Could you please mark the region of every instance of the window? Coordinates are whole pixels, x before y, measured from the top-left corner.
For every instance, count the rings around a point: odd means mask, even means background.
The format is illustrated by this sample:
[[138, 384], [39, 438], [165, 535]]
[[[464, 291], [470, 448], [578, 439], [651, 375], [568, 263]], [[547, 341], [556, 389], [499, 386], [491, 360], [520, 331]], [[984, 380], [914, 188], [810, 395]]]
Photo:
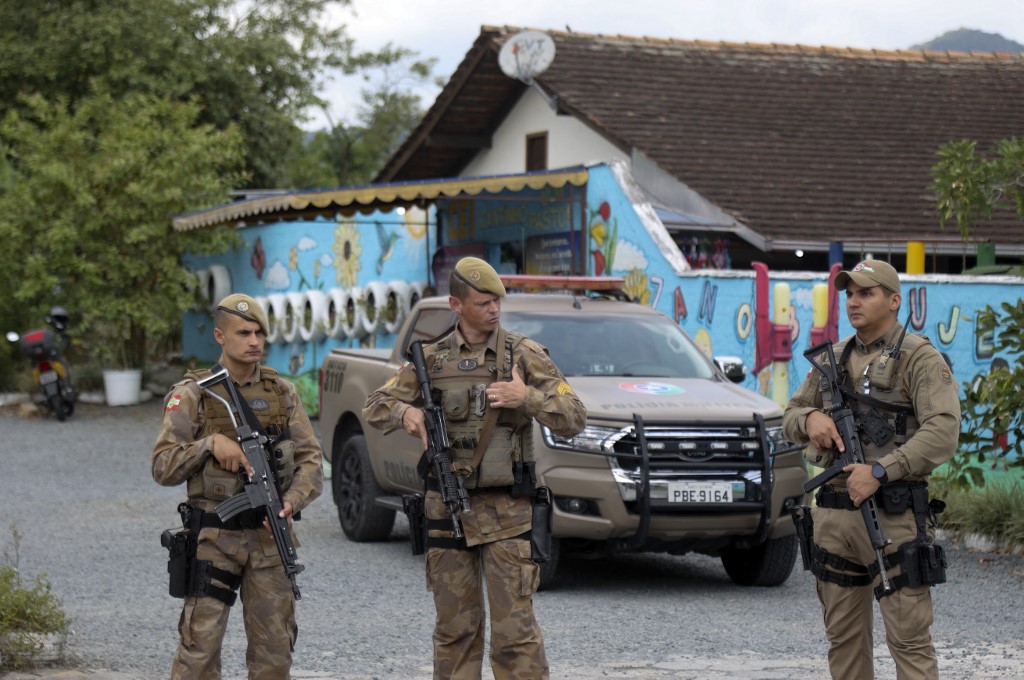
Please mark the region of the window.
[[528, 134], [526, 138], [526, 172], [548, 169], [547, 157], [548, 137], [548, 132]]

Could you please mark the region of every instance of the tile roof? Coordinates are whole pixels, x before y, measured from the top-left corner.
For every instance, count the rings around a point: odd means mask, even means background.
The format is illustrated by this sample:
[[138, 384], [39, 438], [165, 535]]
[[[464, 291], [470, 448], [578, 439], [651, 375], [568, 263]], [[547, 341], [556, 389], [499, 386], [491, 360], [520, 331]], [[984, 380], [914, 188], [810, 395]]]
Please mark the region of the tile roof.
[[[767, 239], [777, 249], [810, 244], [826, 249], [830, 240], [903, 243], [917, 237], [946, 252], [961, 252], [959, 232], [953, 223], [941, 232], [929, 187], [939, 145], [962, 138], [978, 140], [979, 151], [989, 151], [996, 140], [1024, 134], [1024, 55], [900, 51], [696, 41], [545, 31], [555, 40], [556, 55], [552, 66], [535, 80], [559, 102], [560, 111], [574, 115], [628, 153], [634, 147], [672, 175]], [[421, 123], [378, 176], [377, 181], [457, 175], [482, 147], [526, 87], [499, 72], [496, 56], [504, 39], [521, 29], [484, 27], [470, 51]], [[984, 224], [979, 237], [1024, 253], [1024, 226], [1010, 213]]]

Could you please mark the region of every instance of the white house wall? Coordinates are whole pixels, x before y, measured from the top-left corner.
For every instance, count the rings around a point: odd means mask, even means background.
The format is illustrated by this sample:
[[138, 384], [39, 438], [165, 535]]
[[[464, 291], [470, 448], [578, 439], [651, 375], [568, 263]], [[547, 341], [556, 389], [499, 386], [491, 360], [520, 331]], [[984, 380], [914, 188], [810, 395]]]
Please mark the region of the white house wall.
[[541, 96], [533, 89], [528, 89], [493, 135], [491, 147], [480, 152], [462, 172], [461, 176], [475, 176], [523, 172], [525, 168], [527, 135], [548, 132], [548, 168], [553, 169], [593, 163], [620, 160], [630, 164], [630, 156], [572, 116], [558, 116]]

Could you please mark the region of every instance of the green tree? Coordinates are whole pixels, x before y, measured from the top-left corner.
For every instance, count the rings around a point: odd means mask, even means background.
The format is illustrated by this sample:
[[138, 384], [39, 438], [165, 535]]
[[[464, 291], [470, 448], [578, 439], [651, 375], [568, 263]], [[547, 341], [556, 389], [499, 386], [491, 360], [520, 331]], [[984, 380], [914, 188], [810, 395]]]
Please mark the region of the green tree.
[[303, 155], [295, 164], [294, 186], [309, 187], [362, 184], [370, 182], [423, 116], [422, 101], [415, 88], [431, 81], [436, 59], [420, 59], [417, 52], [389, 44], [377, 51], [354, 54], [347, 62], [343, 72], [349, 75], [359, 75], [367, 85], [361, 89], [360, 100], [350, 121], [330, 122], [329, 128], [310, 134], [303, 147]]
[[[1011, 359], [1005, 367], [996, 364], [989, 373], [976, 375], [964, 384], [960, 451], [948, 467], [943, 483], [955, 487], [979, 486], [985, 484], [981, 469], [976, 463], [983, 463], [990, 459], [1013, 460], [1015, 465], [1023, 465], [1024, 441], [1024, 367], [1019, 359], [1024, 352], [1024, 300], [1015, 304], [1003, 303], [998, 311], [988, 306], [978, 312], [975, 332], [981, 337], [991, 338], [993, 354], [1009, 354]], [[1024, 139], [1011, 138], [999, 141], [991, 158], [978, 155], [976, 141], [963, 140], [944, 145], [938, 152], [939, 161], [932, 169], [933, 189], [941, 222], [955, 221], [965, 242], [976, 236], [979, 227], [998, 210], [1015, 210], [1019, 218], [1024, 219]], [[1001, 441], [1005, 434], [1008, 446], [1004, 449]]]
[[302, 144], [298, 124], [307, 110], [323, 103], [318, 95], [326, 69], [344, 67], [353, 46], [343, 27], [327, 28], [326, 12], [333, 6], [346, 7], [350, 0], [122, 0], [113, 3], [90, 0], [35, 0], [31, 2], [0, 1], [0, 115], [20, 106], [17, 94], [38, 93], [51, 101], [60, 96], [72, 110], [92, 91], [94, 80], [115, 98], [137, 93], [185, 102], [196, 98], [201, 108], [199, 121], [223, 129], [236, 125], [245, 141], [247, 184], [254, 187], [284, 186], [294, 149]]
[[955, 222], [965, 242], [977, 234], [978, 227], [998, 210], [1015, 209], [1018, 216], [1024, 219], [1024, 139], [1012, 138], [999, 141], [992, 159], [978, 154], [976, 141], [962, 140], [943, 145], [938, 152], [938, 161], [931, 171], [934, 182], [931, 188], [936, 196], [937, 208], [942, 226], [951, 221]]
[[2, 280], [8, 297], [3, 304], [31, 310], [40, 321], [47, 306], [59, 302], [82, 319], [74, 332], [90, 344], [94, 354], [127, 366], [144, 366], [148, 341], [164, 336], [177, 326], [185, 309], [194, 301], [193, 281], [180, 264], [183, 252], [206, 253], [220, 251], [235, 242], [236, 235], [228, 227], [175, 234], [169, 226], [170, 216], [190, 209], [222, 202], [241, 176], [242, 137], [233, 126], [223, 130], [199, 123], [199, 104], [140, 94], [116, 98], [106, 90], [82, 96], [73, 109], [64, 97], [50, 103], [40, 95], [27, 96], [0, 124], [0, 135], [15, 175], [0, 192], [0, 237], [7, 254]]

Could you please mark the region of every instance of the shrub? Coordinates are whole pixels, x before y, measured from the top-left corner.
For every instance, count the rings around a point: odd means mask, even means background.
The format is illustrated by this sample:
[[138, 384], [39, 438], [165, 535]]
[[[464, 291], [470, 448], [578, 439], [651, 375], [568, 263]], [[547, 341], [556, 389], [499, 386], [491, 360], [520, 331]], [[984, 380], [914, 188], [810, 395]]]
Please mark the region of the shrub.
[[65, 634], [69, 632], [71, 620], [64, 612], [61, 600], [53, 594], [51, 585], [45, 573], [38, 575], [27, 585], [17, 567], [17, 553], [21, 535], [12, 524], [11, 529], [14, 539], [14, 555], [13, 560], [6, 547], [4, 551], [4, 564], [0, 565], [0, 649], [2, 653], [4, 669], [30, 666], [43, 649], [40, 635], [53, 634]]
[[980, 534], [990, 538], [1003, 545], [1024, 546], [1024, 491], [1019, 483], [992, 482], [982, 488], [954, 491], [946, 499], [947, 507], [939, 517], [942, 527], [960, 536], [971, 534]]

